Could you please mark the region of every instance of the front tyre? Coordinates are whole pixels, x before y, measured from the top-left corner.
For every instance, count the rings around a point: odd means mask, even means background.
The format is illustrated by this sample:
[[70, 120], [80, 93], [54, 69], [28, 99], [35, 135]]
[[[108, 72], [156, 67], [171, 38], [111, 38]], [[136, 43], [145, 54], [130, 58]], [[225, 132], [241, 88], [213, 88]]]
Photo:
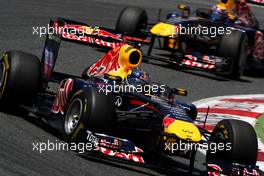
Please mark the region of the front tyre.
[[[217, 144], [221, 143], [226, 145], [225, 150], [220, 150], [220, 148], [213, 151], [212, 149], [207, 151], [207, 155], [206, 157], [207, 161], [213, 160], [217, 160], [230, 161], [236, 163], [247, 165], [252, 165], [256, 164], [258, 149], [257, 137], [254, 128], [248, 123], [243, 121], [231, 119], [227, 119], [219, 122], [214, 129], [211, 135], [209, 142]], [[227, 146], [229, 142], [229, 147]]]
[[247, 52], [248, 40], [246, 34], [240, 31], [234, 30], [229, 34], [225, 34], [221, 37], [220, 42], [218, 46], [218, 56], [225, 58], [226, 58], [226, 62], [227, 62], [223, 68], [216, 68], [216, 73], [217, 75], [233, 79], [238, 79], [242, 74], [243, 70], [245, 67], [246, 60], [247, 56]]
[[66, 141], [71, 142], [77, 142], [81, 137], [81, 131], [86, 129], [90, 131], [97, 132], [108, 132], [114, 129], [116, 122], [116, 114], [115, 109], [113, 103], [112, 97], [99, 92], [96, 88], [86, 89], [77, 91], [73, 96], [69, 102], [67, 106], [65, 114], [64, 127], [64, 137]]

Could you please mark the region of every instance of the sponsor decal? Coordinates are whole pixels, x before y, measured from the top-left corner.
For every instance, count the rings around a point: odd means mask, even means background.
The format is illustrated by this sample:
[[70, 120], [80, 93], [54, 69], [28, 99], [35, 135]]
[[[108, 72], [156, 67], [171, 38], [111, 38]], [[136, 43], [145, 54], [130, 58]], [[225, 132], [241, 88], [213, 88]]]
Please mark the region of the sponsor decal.
[[202, 61], [203, 59], [203, 63], [204, 62], [214, 65], [216, 64], [214, 59], [212, 59], [208, 56], [203, 56]]
[[185, 57], [193, 61], [197, 61], [198, 59], [198, 58], [192, 55], [185, 55]]
[[110, 42], [104, 41], [104, 40], [89, 36], [78, 36], [75, 34], [65, 33], [65, 31], [62, 35], [63, 38], [71, 40], [76, 40], [82, 42], [84, 42], [92, 44], [96, 44], [102, 46], [113, 48], [114, 48], [120, 45], [120, 43]]
[[91, 132], [87, 130], [87, 138], [86, 138], [88, 142], [94, 144], [96, 146], [97, 146], [99, 142], [99, 138], [96, 136]]
[[259, 173], [256, 171], [258, 170], [252, 169], [252, 171], [250, 171], [246, 168], [244, 168], [243, 172], [243, 176], [259, 176]]
[[83, 36], [86, 34], [91, 35], [103, 37], [107, 38], [108, 37], [119, 40], [122, 40], [121, 35], [122, 34], [114, 34], [105, 30], [101, 29], [98, 27], [97, 26], [93, 27], [80, 25], [67, 24], [64, 26], [64, 30], [66, 34], [67, 33], [70, 31], [74, 31], [76, 33], [74, 34], [79, 34]]
[[115, 106], [120, 107], [122, 104], [122, 97], [121, 96], [117, 96], [114, 98], [114, 102]]
[[44, 74], [49, 77], [50, 77], [53, 69], [54, 60], [54, 56], [52, 51], [46, 46], [44, 50]]
[[94, 64], [88, 69], [87, 74], [89, 76], [101, 76], [105, 74], [105, 73], [109, 73], [109, 72], [114, 70], [115, 71], [119, 70], [121, 67], [118, 60], [119, 55], [119, 51], [121, 46], [118, 46], [107, 53], [98, 61]]
[[113, 140], [111, 143], [109, 140], [105, 139], [101, 139], [100, 142], [100, 147], [102, 147], [114, 149], [119, 149], [117, 148], [121, 145], [120, 144], [118, 139], [113, 139]]
[[116, 35], [107, 31], [103, 30], [98, 27], [91, 27], [87, 26], [79, 25], [66, 24], [63, 28], [63, 30], [62, 37], [66, 39], [72, 40], [76, 40], [82, 42], [86, 42], [92, 44], [96, 44], [102, 46], [111, 47], [109, 48], [114, 48], [119, 45], [119, 41], [118, 43], [105, 41], [103, 39], [97, 38], [100, 37], [111, 38], [122, 41], [121, 35], [118, 34]]
[[144, 158], [138, 154], [143, 153], [143, 150], [137, 147], [131, 142], [125, 139], [117, 138], [112, 136], [108, 136], [104, 134], [97, 133], [93, 133], [87, 130], [87, 138], [88, 142], [93, 143], [95, 147], [94, 150], [108, 156], [113, 157], [125, 159], [131, 161], [138, 163], [145, 163]]
[[61, 82], [57, 91], [56, 97], [52, 107], [51, 110], [54, 113], [59, 113], [64, 114], [66, 104], [67, 104], [69, 92], [72, 90], [74, 81], [73, 79], [66, 79], [68, 80], [64, 81]]
[[205, 64], [201, 63], [191, 60], [183, 59], [181, 63], [187, 66], [195, 67], [207, 69], [214, 69], [215, 67], [215, 65], [209, 64]]
[[255, 35], [255, 44], [253, 50], [253, 56], [255, 59], [259, 59], [264, 60], [264, 47], [263, 34], [259, 31], [257, 31]]
[[209, 168], [208, 175], [211, 176], [221, 176], [221, 175], [222, 170], [221, 167], [215, 164], [208, 164], [208, 167], [212, 169], [210, 170]]
[[121, 152], [115, 151], [102, 147], [98, 147], [98, 151], [108, 156], [117, 157], [115, 158], [120, 158], [132, 161], [138, 163], [145, 163], [144, 159], [142, 159], [144, 158], [136, 154], [130, 153], [132, 154], [128, 154]]

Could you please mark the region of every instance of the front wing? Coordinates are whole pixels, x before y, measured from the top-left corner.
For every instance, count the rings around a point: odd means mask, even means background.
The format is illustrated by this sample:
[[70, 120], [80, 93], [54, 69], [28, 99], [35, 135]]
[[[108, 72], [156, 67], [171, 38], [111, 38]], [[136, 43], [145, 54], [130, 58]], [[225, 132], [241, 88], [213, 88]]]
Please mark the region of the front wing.
[[[94, 146], [93, 150], [86, 151], [82, 156], [95, 159], [103, 160], [111, 162], [111, 161], [125, 164], [134, 165], [167, 172], [184, 175], [190, 175], [190, 170], [188, 171], [188, 167], [184, 168], [173, 168], [164, 166], [158, 161], [152, 161], [147, 158], [148, 157], [144, 151], [135, 145], [132, 141], [104, 134], [99, 133], [95, 133], [87, 130], [82, 130], [80, 134], [79, 142], [92, 143]], [[214, 160], [206, 163], [207, 169], [206, 173], [202, 171], [199, 173], [202, 175], [229, 175], [240, 176], [238, 175], [249, 176], [253, 175], [258, 176], [264, 176], [264, 173], [257, 167], [259, 166], [251, 165], [247, 166], [225, 161]], [[187, 170], [187, 172], [182, 171], [182, 169]], [[170, 165], [173, 165], [172, 160]]]

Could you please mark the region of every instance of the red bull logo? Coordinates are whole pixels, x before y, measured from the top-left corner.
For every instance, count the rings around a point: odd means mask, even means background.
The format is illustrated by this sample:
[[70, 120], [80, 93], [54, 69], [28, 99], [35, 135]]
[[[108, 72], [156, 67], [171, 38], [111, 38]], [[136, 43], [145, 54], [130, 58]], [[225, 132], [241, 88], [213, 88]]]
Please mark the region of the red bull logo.
[[90, 76], [101, 76], [114, 70], [114, 71], [118, 71], [121, 67], [121, 64], [120, 64], [118, 59], [119, 55], [119, 51], [121, 47], [122, 46], [118, 46], [110, 51], [105, 55], [97, 62], [90, 67], [87, 72], [87, 75]]
[[68, 96], [73, 87], [74, 80], [72, 79], [68, 79], [64, 84], [63, 81], [60, 85], [56, 95], [56, 97], [52, 107], [51, 110], [54, 113], [59, 113], [64, 114], [65, 108], [68, 98]]

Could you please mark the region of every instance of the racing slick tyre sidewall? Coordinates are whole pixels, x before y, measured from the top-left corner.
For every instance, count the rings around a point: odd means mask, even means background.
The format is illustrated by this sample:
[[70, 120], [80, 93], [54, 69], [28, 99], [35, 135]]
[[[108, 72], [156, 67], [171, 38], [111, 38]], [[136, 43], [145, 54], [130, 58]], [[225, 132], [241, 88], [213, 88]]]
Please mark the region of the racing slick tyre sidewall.
[[31, 54], [19, 51], [9, 51], [5, 53], [0, 61], [0, 104], [26, 104], [31, 103], [35, 100], [40, 84], [41, 73], [40, 68], [40, 63], [39, 58]]
[[[116, 114], [115, 109], [113, 103], [113, 99], [111, 95], [105, 95], [104, 93], [100, 93], [97, 88], [88, 88], [90, 89], [79, 90], [73, 95], [66, 108], [65, 114], [64, 127], [63, 126], [64, 132], [64, 139], [68, 142], [77, 142], [86, 137], [88, 133], [84, 130], [88, 130], [92, 132], [98, 132], [107, 133], [111, 131], [115, 128], [116, 120]], [[75, 110], [78, 115], [76, 124], [72, 131], [66, 126], [69, 124], [69, 120], [72, 113], [71, 110]], [[85, 134], [86, 136], [81, 136]], [[84, 131], [84, 134], [81, 132]], [[76, 108], [77, 105], [77, 110]]]
[[126, 34], [126, 35], [138, 37], [142, 38], [146, 38], [146, 35], [145, 35], [139, 30], [146, 29], [148, 19], [146, 11], [138, 7], [129, 6], [129, 7], [124, 8], [119, 15], [116, 25], [116, 29], [118, 32]]
[[226, 58], [228, 58], [227, 62], [229, 62], [227, 67], [220, 69], [216, 68], [216, 74], [225, 77], [233, 79], [238, 79], [242, 74], [242, 72], [245, 67], [246, 60], [247, 56], [247, 50], [248, 40], [246, 34], [240, 31], [234, 30], [229, 34], [224, 34], [221, 38], [218, 47], [218, 56]]
[[[215, 151], [209, 150], [208, 149], [206, 157], [207, 161], [213, 160], [217, 160], [230, 161], [236, 163], [247, 165], [251, 165], [256, 163], [258, 150], [258, 146], [257, 137], [254, 128], [248, 123], [243, 121], [231, 119], [226, 119], [219, 122], [214, 129], [208, 142], [212, 142], [216, 144], [222, 143], [226, 144], [226, 146], [229, 142], [231, 150], [227, 150], [227, 146], [224, 151], [220, 148]], [[211, 153], [211, 151], [214, 152], [216, 153]]]

